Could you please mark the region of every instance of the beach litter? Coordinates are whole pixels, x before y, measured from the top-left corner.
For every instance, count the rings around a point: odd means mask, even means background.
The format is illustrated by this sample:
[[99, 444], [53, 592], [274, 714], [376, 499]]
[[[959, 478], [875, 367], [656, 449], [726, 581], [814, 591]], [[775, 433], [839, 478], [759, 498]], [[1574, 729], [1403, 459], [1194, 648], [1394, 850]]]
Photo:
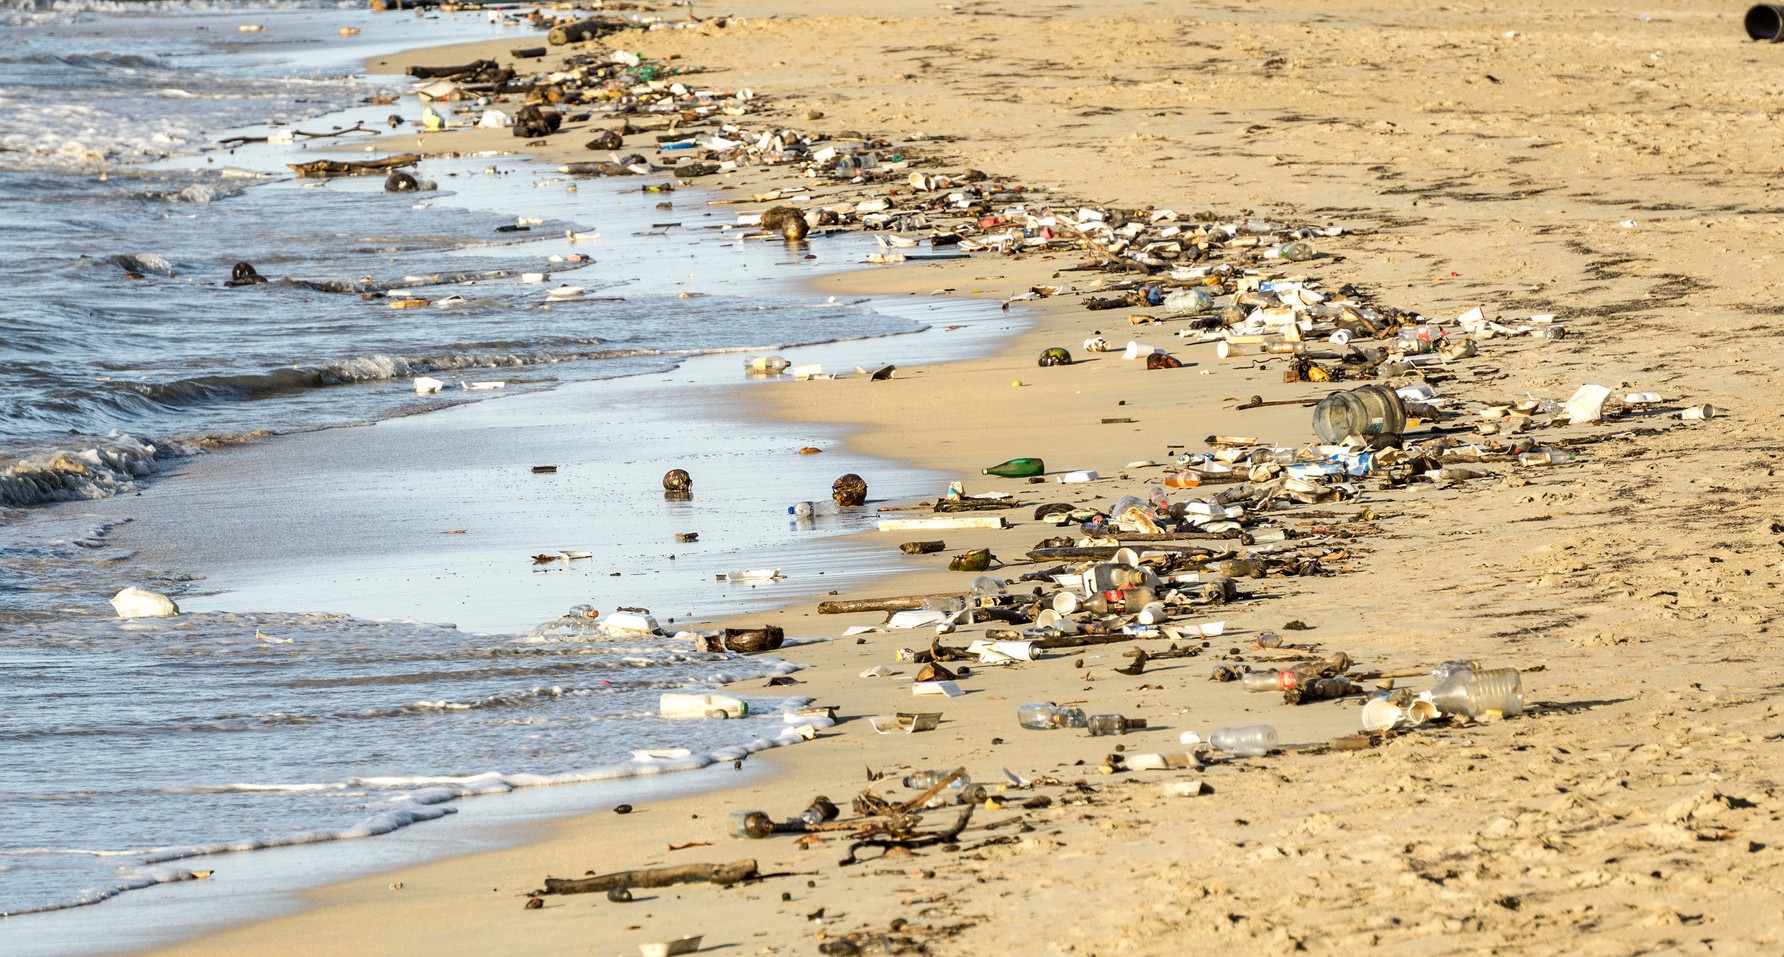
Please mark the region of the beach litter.
[[639, 945], [641, 957], [672, 957], [697, 952], [704, 935], [688, 935], [669, 941], [646, 942]]
[[747, 702], [733, 696], [711, 693], [663, 693], [659, 700], [659, 712], [662, 717], [676, 719], [701, 718], [741, 718], [748, 715], [749, 709]]
[[118, 591], [109, 601], [119, 618], [127, 619], [175, 617], [180, 613], [176, 603], [166, 595], [138, 587], [132, 586]]

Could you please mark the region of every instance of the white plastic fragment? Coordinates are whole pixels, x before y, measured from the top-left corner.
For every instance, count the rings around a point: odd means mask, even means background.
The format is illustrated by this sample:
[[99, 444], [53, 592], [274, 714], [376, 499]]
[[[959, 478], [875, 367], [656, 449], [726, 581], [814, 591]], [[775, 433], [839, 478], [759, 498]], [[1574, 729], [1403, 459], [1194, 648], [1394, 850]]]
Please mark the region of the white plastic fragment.
[[172, 617], [179, 613], [178, 606], [168, 596], [132, 586], [119, 591], [110, 601], [119, 617], [126, 619]]
[[1599, 421], [1602, 417], [1604, 405], [1611, 394], [1611, 389], [1601, 385], [1587, 384], [1580, 387], [1566, 403], [1563, 410], [1569, 424], [1587, 424]]
[[607, 636], [633, 636], [657, 634], [661, 629], [652, 615], [630, 612], [611, 612], [601, 622], [600, 631]]

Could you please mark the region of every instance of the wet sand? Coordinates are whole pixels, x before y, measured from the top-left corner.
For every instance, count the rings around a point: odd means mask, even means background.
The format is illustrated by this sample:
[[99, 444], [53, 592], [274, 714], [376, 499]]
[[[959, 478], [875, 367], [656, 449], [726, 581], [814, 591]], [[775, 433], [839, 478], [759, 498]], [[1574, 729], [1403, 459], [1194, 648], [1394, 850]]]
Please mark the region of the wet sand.
[[[1136, 678], [1113, 673], [1125, 644], [973, 673], [946, 703], [913, 702], [900, 647], [926, 644], [928, 634], [872, 634], [799, 650], [799, 694], [837, 705], [843, 720], [813, 743], [766, 755], [782, 772], [730, 791], [550, 824], [540, 842], [413, 867], [307, 894], [311, 910], [179, 946], [179, 953], [431, 953], [518, 946], [538, 954], [627, 954], [640, 943], [704, 933], [704, 948], [804, 954], [852, 933], [861, 952], [1179, 953], [1183, 952], [1602, 953], [1764, 952], [1778, 948], [1777, 665], [1768, 651], [1779, 565], [1770, 398], [1780, 380], [1762, 279], [1780, 223], [1767, 162], [1771, 96], [1750, 81], [1777, 51], [1747, 42], [1734, 15], [1716, 5], [1561, 12], [1526, 3], [1460, 19], [1400, 5], [1350, 3], [1305, 12], [1231, 4], [1168, 19], [1153, 5], [956, 5], [916, 14], [865, 1], [817, 17], [766, 3], [735, 8], [759, 20], [626, 36], [633, 49], [715, 67], [711, 80], [772, 93], [786, 123], [947, 135], [945, 169], [976, 167], [1085, 200], [1347, 225], [1302, 272], [1443, 319], [1479, 304], [1501, 318], [1556, 312], [1574, 334], [1562, 340], [1489, 340], [1436, 384], [1464, 410], [1531, 397], [1564, 400], [1582, 383], [1663, 393], [1662, 410], [1542, 432], [1581, 451], [1577, 463], [1543, 468], [1492, 465], [1492, 477], [1385, 491], [1369, 481], [1363, 499], [1301, 510], [1290, 523], [1355, 536], [1325, 576], [1247, 580], [1249, 600], [1213, 612], [1229, 629], [1199, 657], [1161, 661]], [[1035, 368], [1038, 351], [1099, 332], [1126, 340], [1125, 313], [1089, 313], [1068, 295], [1032, 307], [1033, 324], [995, 358], [750, 393], [761, 416], [846, 425], [851, 449], [960, 476], [971, 490], [1012, 490], [1027, 503], [1109, 501], [1158, 477], [1154, 469], [1087, 486], [1030, 486], [979, 476], [982, 466], [1022, 453], [1106, 475], [1234, 431], [1285, 444], [1312, 440], [1306, 408], [1236, 409], [1239, 400], [1313, 398], [1322, 390], [1176, 348], [1186, 368], [1148, 372], [1109, 353], [1063, 368]], [[1354, 752], [1317, 747], [1357, 728], [1357, 699], [1296, 707], [1208, 679], [1210, 663], [1293, 620], [1311, 628], [1282, 634], [1382, 669], [1423, 668], [1454, 657], [1525, 669], [1526, 714], [1475, 725], [1426, 727]], [[849, 841], [727, 840], [724, 813], [752, 806], [787, 817], [821, 793], [845, 805], [883, 768], [887, 795], [904, 769], [960, 767], [995, 784], [1006, 769], [1040, 784], [979, 812], [956, 844], [842, 866]], [[905, 265], [828, 281], [832, 289], [1001, 297], [1062, 276], [1076, 256]], [[548, 876], [749, 858], [775, 878], [728, 891], [694, 884], [644, 892], [622, 905], [596, 895], [525, 899]], [[1275, 724], [1286, 752], [1188, 771], [1100, 773], [1112, 749], [1174, 751], [1180, 733], [1255, 721]], [[893, 555], [898, 533], [863, 533], [905, 572], [871, 587], [878, 595], [960, 590], [946, 556], [983, 544], [1010, 561], [1053, 532], [1021, 509], [1008, 530], [946, 535], [945, 553], [911, 560]], [[1035, 699], [1148, 718], [1152, 728], [1116, 740], [1017, 728], [1014, 708]], [[935, 732], [877, 736], [864, 718], [920, 704], [945, 716]], [[780, 613], [788, 631], [837, 633], [881, 615], [819, 616], [809, 600]], [[1705, 401], [1723, 413], [1696, 425], [1671, 413]], [[1211, 793], [1171, 798], [1160, 785], [1193, 778]], [[544, 155], [582, 153], [576, 134]], [[857, 677], [876, 664], [900, 675]]]

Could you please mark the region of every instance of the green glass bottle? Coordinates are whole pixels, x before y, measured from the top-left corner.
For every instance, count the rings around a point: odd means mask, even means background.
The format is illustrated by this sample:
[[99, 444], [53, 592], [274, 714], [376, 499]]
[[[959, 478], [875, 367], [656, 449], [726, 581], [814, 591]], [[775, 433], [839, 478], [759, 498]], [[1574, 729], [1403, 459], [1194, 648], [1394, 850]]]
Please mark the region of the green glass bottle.
[[1015, 458], [983, 470], [983, 474], [1014, 478], [1020, 478], [1040, 475], [1045, 472], [1045, 466], [1043, 460], [1036, 458]]

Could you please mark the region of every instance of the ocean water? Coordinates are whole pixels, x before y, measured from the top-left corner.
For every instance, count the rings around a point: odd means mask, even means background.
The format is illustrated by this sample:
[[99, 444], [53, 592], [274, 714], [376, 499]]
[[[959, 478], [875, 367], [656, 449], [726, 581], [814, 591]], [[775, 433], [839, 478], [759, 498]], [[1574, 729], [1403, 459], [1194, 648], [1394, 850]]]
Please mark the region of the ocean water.
[[[913, 334], [942, 321], [967, 328], [947, 349], [989, 340], [996, 312], [940, 302], [901, 308], [801, 294], [791, 281], [859, 258], [872, 243], [841, 236], [813, 249], [722, 241], [726, 214], [694, 193], [640, 194], [640, 180], [574, 181], [507, 155], [428, 160], [418, 172], [436, 191], [386, 195], [377, 177], [303, 181], [284, 167], [314, 156], [293, 143], [217, 148], [222, 135], [364, 126], [386, 130], [366, 144], [402, 149], [385, 117], [420, 113], [414, 98], [370, 106], [368, 95], [409, 88], [400, 78], [359, 76], [359, 59], [386, 50], [501, 35], [536, 43], [538, 35], [483, 15], [370, 14], [359, 4], [0, 2], [0, 257], [8, 266], [0, 291], [0, 917], [7, 953], [69, 952], [70, 942], [32, 934], [32, 917], [190, 878], [224, 853], [372, 836], [452, 815], [467, 797], [696, 768], [794, 740], [800, 698], [760, 698], [742, 721], [666, 721], [655, 714], [658, 694], [796, 670], [786, 660], [694, 653], [686, 640], [601, 640], [572, 616], [568, 589], [470, 627], [372, 588], [332, 606], [255, 586], [257, 570], [240, 562], [212, 581], [201, 542], [130, 539], [142, 510], [186, 493], [188, 510], [257, 509], [266, 489], [230, 486], [225, 463], [304, 446], [277, 438], [422, 415], [484, 414], [561, 395], [613, 406], [615, 429], [633, 420], [617, 399], [655, 403], [661, 449], [614, 459], [612, 473], [636, 481], [669, 455], [736, 465], [696, 492], [712, 510], [702, 536], [750, 543], [715, 547], [680, 571], [626, 539], [590, 542], [593, 567], [658, 565], [626, 582], [628, 601], [694, 615], [766, 604], [809, 584], [834, 557], [815, 543], [868, 520], [823, 514], [815, 524], [789, 521], [784, 504], [825, 494], [816, 477], [870, 464], [840, 456], [776, 485], [737, 461], [761, 436], [739, 422], [704, 437], [672, 392], [763, 351], [823, 357], [851, 342], [905, 360], [940, 348]], [[105, 601], [126, 584], [171, 591], [188, 612], [170, 621], [120, 623]], [[711, 572], [749, 559], [788, 563], [795, 580], [778, 590], [714, 587]], [[937, 477], [886, 467], [876, 474], [876, 497], [923, 494]], [[318, 495], [328, 463], [293, 462], [284, 497]], [[391, 293], [463, 300], [451, 308], [390, 309]], [[250, 262], [269, 283], [226, 287], [234, 263]], [[448, 383], [439, 395], [418, 396], [408, 381], [424, 374]], [[283, 555], [313, 572], [328, 556]], [[637, 748], [686, 753], [638, 761]], [[567, 284], [584, 290], [566, 301], [547, 294]]]

